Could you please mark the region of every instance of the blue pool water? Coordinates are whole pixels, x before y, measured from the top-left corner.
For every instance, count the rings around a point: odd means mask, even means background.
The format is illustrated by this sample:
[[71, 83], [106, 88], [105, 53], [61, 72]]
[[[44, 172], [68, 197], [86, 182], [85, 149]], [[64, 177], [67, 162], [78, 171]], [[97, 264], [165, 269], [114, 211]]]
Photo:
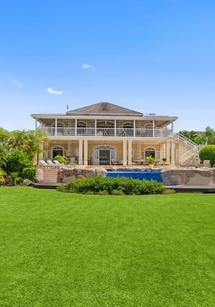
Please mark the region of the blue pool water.
[[160, 170], [107, 170], [107, 177], [117, 178], [118, 177], [124, 177], [136, 179], [155, 180], [159, 182], [163, 181], [162, 180], [160, 172]]

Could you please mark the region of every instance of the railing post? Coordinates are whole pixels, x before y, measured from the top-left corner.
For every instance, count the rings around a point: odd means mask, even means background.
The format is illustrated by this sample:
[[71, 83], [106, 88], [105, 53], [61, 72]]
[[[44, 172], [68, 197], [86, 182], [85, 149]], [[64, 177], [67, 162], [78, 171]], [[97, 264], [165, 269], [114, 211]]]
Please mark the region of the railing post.
[[54, 129], [55, 128], [54, 134], [56, 137], [57, 133], [57, 118], [55, 118], [55, 125]]
[[153, 120], [152, 124], [153, 132], [152, 130], [153, 134], [152, 134], [154, 138], [155, 134], [154, 132], [156, 131], [154, 131], [155, 129], [155, 121]]
[[96, 137], [97, 133], [97, 119], [95, 119], [95, 132], [94, 134]]
[[117, 133], [116, 128], [116, 120], [114, 120], [114, 136], [116, 136], [116, 131]]
[[77, 136], [77, 119], [75, 119], [75, 136]]

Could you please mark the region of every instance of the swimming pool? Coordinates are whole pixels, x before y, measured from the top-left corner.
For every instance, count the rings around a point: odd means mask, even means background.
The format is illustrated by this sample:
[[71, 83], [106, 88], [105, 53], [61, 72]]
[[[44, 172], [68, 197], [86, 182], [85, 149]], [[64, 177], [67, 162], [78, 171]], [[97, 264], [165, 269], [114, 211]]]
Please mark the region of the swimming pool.
[[113, 178], [122, 177], [137, 179], [144, 180], [142, 179], [149, 180], [155, 180], [159, 182], [163, 181], [162, 180], [160, 172], [160, 170], [146, 169], [148, 170], [107, 170], [106, 176], [109, 177]]

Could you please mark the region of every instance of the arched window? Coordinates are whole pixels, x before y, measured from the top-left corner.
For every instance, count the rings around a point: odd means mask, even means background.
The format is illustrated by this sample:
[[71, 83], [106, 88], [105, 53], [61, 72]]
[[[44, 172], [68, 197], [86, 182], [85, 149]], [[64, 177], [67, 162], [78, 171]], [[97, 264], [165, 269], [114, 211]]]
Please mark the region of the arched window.
[[97, 123], [97, 127], [100, 128], [114, 128], [114, 122], [110, 121], [98, 121]]
[[64, 148], [61, 146], [57, 146], [59, 145], [52, 147], [52, 158], [53, 160], [56, 156], [61, 155], [59, 156], [64, 156]]
[[57, 125], [57, 135], [64, 135], [65, 129], [64, 130], [65, 126], [63, 122], [58, 122]]
[[86, 130], [87, 126], [86, 122], [82, 121], [78, 121], [77, 124], [77, 134], [81, 136], [87, 135], [86, 134]]
[[[57, 121], [57, 135], [64, 135], [65, 128], [65, 124], [62, 122]], [[55, 121], [52, 125], [53, 135], [55, 134]]]
[[154, 159], [156, 157], [156, 153], [155, 149], [150, 147], [151, 148], [146, 148], [144, 152], [144, 155], [145, 159], [150, 156], [152, 156]]
[[146, 125], [145, 123], [144, 129], [145, 127], [145, 131], [144, 136], [148, 137], [152, 137], [153, 135], [153, 124], [151, 123], [147, 123]]
[[131, 122], [127, 122], [123, 123], [123, 128], [133, 128], [133, 123]]
[[100, 135], [109, 136], [113, 136], [114, 134], [114, 122], [112, 121], [98, 121], [97, 124], [97, 134]]
[[79, 128], [86, 128], [87, 126], [86, 122], [82, 121], [78, 121], [77, 126]]

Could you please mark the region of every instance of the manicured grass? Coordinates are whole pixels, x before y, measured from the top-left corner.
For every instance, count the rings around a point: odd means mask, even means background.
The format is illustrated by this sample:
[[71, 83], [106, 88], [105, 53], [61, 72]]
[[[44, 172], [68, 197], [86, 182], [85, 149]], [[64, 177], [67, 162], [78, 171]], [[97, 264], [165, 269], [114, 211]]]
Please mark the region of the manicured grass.
[[0, 306], [142, 306], [215, 306], [215, 195], [191, 194], [141, 196], [94, 196], [67, 194], [49, 190], [38, 190], [30, 188], [17, 187], [13, 188], [0, 188], [0, 290]]

